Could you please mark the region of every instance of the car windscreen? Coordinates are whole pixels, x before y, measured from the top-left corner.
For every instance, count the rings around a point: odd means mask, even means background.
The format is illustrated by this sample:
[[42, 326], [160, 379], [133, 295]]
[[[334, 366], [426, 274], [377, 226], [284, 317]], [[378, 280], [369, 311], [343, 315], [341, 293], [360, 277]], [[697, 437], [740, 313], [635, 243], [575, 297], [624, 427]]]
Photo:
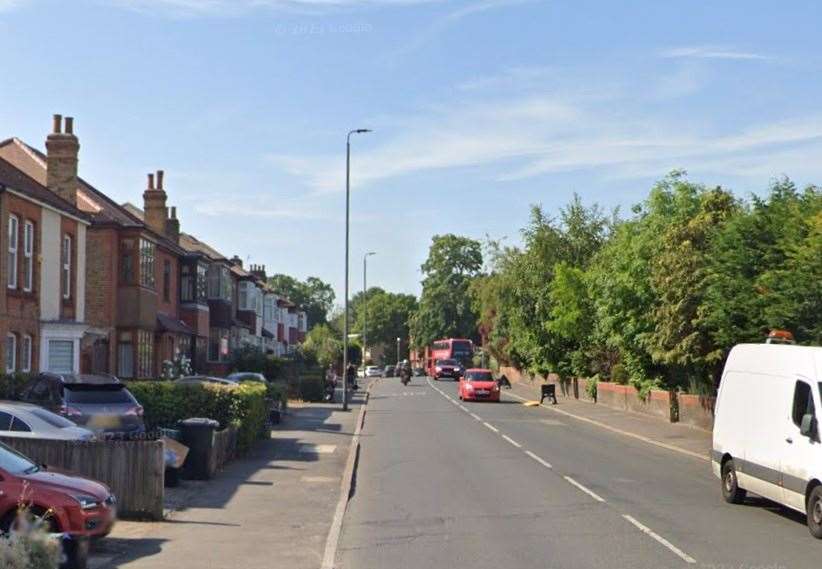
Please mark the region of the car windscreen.
[[227, 378], [228, 380], [237, 381], [251, 381], [264, 382], [265, 378], [259, 374], [253, 373], [232, 373]]
[[66, 401], [78, 404], [128, 404], [134, 402], [122, 384], [94, 385], [86, 385], [65, 385]]
[[67, 428], [76, 426], [76, 424], [60, 416], [43, 409], [31, 409], [29, 413], [48, 424], [56, 428]]
[[35, 472], [39, 469], [36, 464], [21, 454], [0, 442], [0, 468], [12, 474], [18, 475], [31, 473]]
[[457, 361], [452, 359], [444, 359], [442, 360], [438, 360], [436, 364], [441, 366], [444, 365], [451, 366], [455, 366], [459, 365]]
[[469, 381], [493, 381], [493, 375], [489, 372], [482, 372], [475, 371], [471, 372], [466, 372], [465, 379]]

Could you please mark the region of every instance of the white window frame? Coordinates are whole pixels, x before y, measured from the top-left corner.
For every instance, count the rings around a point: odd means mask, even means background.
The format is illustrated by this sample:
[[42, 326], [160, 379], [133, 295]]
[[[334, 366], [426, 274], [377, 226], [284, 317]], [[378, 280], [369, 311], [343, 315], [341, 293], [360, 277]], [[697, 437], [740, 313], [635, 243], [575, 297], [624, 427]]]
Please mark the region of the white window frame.
[[18, 250], [19, 228], [19, 219], [15, 214], [10, 214], [8, 220], [8, 242], [7, 263], [9, 271], [7, 279], [7, 289], [16, 289], [18, 285]]
[[31, 371], [33, 344], [33, 338], [27, 334], [22, 337], [21, 352], [21, 371], [27, 373]]
[[23, 290], [29, 292], [33, 290], [34, 242], [34, 225], [32, 221], [26, 220], [24, 224], [23, 242], [24, 248], [23, 254], [24, 260]]
[[72, 245], [72, 237], [68, 234], [64, 234], [62, 252], [62, 275], [65, 285], [62, 295], [64, 299], [70, 299], [72, 290], [71, 281], [71, 267]]
[[[16, 371], [17, 357], [17, 336], [13, 333], [8, 333], [6, 338], [5, 355], [7, 356], [5, 366], [6, 373], [13, 373]], [[9, 352], [9, 347], [11, 347], [11, 358], [8, 358]]]

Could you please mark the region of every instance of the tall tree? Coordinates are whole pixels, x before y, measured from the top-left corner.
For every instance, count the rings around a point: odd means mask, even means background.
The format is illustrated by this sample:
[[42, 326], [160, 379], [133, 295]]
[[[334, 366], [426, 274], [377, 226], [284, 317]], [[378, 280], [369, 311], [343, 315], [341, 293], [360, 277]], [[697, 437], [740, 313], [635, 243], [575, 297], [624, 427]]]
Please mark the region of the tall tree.
[[435, 339], [445, 337], [458, 337], [477, 338], [476, 316], [472, 308], [469, 287], [471, 280], [478, 275], [482, 267], [482, 254], [480, 242], [469, 238], [450, 234], [433, 236], [428, 258], [421, 267], [424, 277], [422, 282], [423, 288], [418, 309], [412, 318], [410, 330], [415, 346], [420, 347], [428, 345]]
[[316, 277], [308, 277], [304, 282], [288, 275], [282, 274], [276, 274], [268, 278], [268, 283], [276, 291], [286, 297], [307, 314], [309, 328], [319, 324], [325, 324], [328, 320], [328, 315], [333, 306], [335, 295], [332, 286]]

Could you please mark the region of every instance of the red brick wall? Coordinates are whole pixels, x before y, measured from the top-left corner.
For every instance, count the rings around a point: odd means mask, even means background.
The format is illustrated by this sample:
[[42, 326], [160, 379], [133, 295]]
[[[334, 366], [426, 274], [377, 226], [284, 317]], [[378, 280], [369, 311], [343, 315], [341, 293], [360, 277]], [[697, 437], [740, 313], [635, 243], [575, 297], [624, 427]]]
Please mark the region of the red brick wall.
[[101, 228], [92, 226], [87, 232], [86, 249], [86, 322], [93, 326], [104, 328], [113, 327], [115, 321], [118, 255], [118, 236], [116, 230], [112, 228]]
[[[178, 288], [179, 270], [179, 264], [177, 256], [159, 247], [157, 249], [157, 259], [155, 265], [156, 276], [155, 280], [158, 297], [158, 311], [179, 320], [179, 292]], [[164, 295], [164, 269], [166, 261], [170, 262], [171, 274], [169, 290], [170, 292], [169, 301], [166, 301]]]
[[[41, 207], [25, 200], [6, 193], [0, 197], [0, 251], [2, 258], [0, 273], [0, 295], [3, 299], [0, 303], [0, 342], [4, 348], [0, 352], [0, 373], [5, 373], [5, 344], [7, 334], [11, 332], [17, 335], [17, 354], [18, 370], [21, 364], [20, 355], [23, 335], [32, 336], [32, 352], [31, 361], [32, 371], [37, 371], [39, 367], [39, 268], [37, 261], [41, 246], [39, 235], [39, 227], [41, 220]], [[19, 221], [18, 238], [18, 269], [17, 290], [7, 289], [7, 276], [6, 257], [8, 249], [8, 221], [10, 213], [16, 215]], [[26, 220], [34, 222], [35, 230], [32, 291], [28, 292], [23, 291], [23, 227]]]

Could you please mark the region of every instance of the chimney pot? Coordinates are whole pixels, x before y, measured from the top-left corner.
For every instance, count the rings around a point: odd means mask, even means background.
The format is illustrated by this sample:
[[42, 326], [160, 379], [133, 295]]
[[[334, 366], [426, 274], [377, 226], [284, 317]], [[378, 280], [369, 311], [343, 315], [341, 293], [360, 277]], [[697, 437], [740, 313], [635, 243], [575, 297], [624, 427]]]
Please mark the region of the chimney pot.
[[153, 173], [149, 173], [147, 177], [148, 177], [148, 186], [147, 186], [149, 190], [153, 190], [155, 188], [154, 181], [154, 175]]
[[160, 190], [164, 190], [163, 185], [164, 171], [162, 170], [158, 170], [157, 173], [157, 189]]
[[62, 115], [58, 114], [53, 114], [53, 134], [60, 134], [62, 129]]
[[65, 133], [68, 134], [73, 134], [73, 117], [66, 117], [65, 120]]
[[176, 211], [176, 206], [172, 206], [171, 209], [171, 217], [172, 219], [176, 219], [177, 218]]

